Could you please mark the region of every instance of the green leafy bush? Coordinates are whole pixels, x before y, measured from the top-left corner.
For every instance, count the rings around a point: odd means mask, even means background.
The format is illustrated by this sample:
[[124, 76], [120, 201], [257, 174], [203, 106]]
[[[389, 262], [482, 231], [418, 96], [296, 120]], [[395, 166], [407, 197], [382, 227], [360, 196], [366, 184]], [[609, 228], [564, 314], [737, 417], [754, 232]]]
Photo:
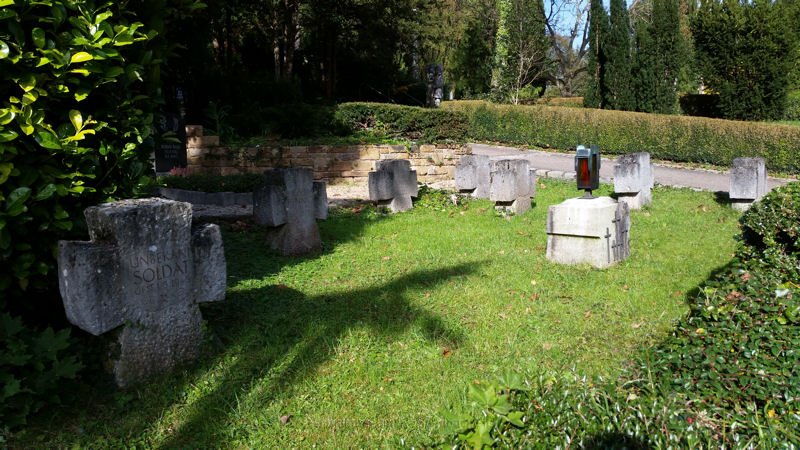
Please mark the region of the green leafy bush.
[[158, 184], [165, 187], [212, 193], [217, 192], [232, 192], [243, 193], [252, 192], [264, 183], [264, 176], [261, 174], [238, 174], [226, 175], [192, 174], [184, 176], [166, 176], [158, 178]]
[[742, 122], [703, 118], [603, 110], [534, 106], [495, 105], [478, 101], [444, 102], [443, 108], [464, 113], [469, 119], [469, 139], [562, 149], [573, 148], [578, 144], [597, 144], [605, 154], [622, 154], [639, 151], [648, 151], [653, 158], [680, 161], [727, 166], [737, 157], [758, 156], [766, 158], [768, 169], [800, 174], [800, 158], [796, 158], [796, 151], [800, 146], [800, 128], [788, 125]]
[[148, 46], [155, 33], [148, 31], [122, 3], [96, 3], [91, 0], [0, 1], [0, 321], [3, 329], [0, 333], [0, 424], [11, 427], [24, 422], [26, 416], [51, 400], [64, 379], [74, 376], [80, 365], [67, 352], [68, 332], [23, 328], [20, 318], [11, 318], [8, 312], [40, 323], [56, 317], [63, 323], [63, 312], [53, 306], [58, 299], [55, 271], [57, 241], [86, 233], [82, 210], [101, 201], [133, 195], [138, 188], [152, 182], [146, 174], [150, 150], [143, 145], [150, 135], [157, 95], [156, 88], [144, 80], [155, 81], [159, 63]]
[[791, 92], [787, 95], [786, 106], [783, 119], [796, 121], [800, 120], [800, 90], [796, 90]]
[[[75, 377], [81, 366], [69, 350], [69, 332], [65, 331], [54, 332], [51, 328], [38, 332], [25, 327], [20, 320], [4, 313], [0, 313], [0, 435], [9, 428], [24, 424], [28, 415], [36, 411], [46, 403], [53, 403], [58, 400], [60, 391], [64, 388], [63, 380]], [[62, 380], [60, 385], [56, 380]]]
[[54, 249], [58, 240], [83, 223], [82, 211], [86, 207], [107, 199], [132, 195], [138, 185], [149, 181], [145, 174], [149, 152], [140, 148], [150, 134], [154, 104], [153, 93], [143, 80], [158, 65], [145, 45], [153, 36], [139, 22], [134, 22], [120, 3], [97, 4], [89, 0], [70, 1], [45, 0], [36, 2], [3, 2], [0, 11], [0, 255], [0, 291], [4, 300], [24, 298], [26, 291], [53, 288]]
[[447, 141], [463, 142], [467, 138], [469, 124], [466, 116], [461, 113], [439, 109], [428, 109], [416, 107], [389, 104], [369, 103], [345, 103], [339, 105], [334, 117], [335, 123], [340, 124], [348, 130], [357, 131], [366, 130], [394, 137], [402, 137], [424, 143]]
[[739, 250], [740, 258], [747, 260], [759, 261], [769, 270], [778, 271], [783, 277], [800, 282], [800, 182], [795, 182], [774, 189], [744, 213], [740, 219], [742, 234], [742, 245]]

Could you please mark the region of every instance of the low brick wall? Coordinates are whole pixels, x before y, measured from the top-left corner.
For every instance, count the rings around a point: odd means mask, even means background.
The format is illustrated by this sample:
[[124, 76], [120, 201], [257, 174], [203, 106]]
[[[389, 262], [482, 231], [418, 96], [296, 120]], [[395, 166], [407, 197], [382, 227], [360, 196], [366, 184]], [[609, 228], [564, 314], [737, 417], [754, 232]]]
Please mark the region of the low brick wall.
[[244, 173], [260, 173], [269, 168], [282, 167], [301, 167], [313, 169], [315, 179], [330, 182], [352, 181], [358, 183], [365, 183], [369, 172], [375, 169], [375, 161], [389, 159], [408, 159], [416, 171], [420, 182], [431, 182], [453, 179], [456, 165], [461, 156], [472, 152], [468, 146], [446, 145], [413, 145], [410, 149], [402, 145], [372, 145], [261, 147], [235, 148], [213, 145], [218, 142], [208, 136], [189, 139], [187, 151], [188, 168], [193, 172], [221, 175]]

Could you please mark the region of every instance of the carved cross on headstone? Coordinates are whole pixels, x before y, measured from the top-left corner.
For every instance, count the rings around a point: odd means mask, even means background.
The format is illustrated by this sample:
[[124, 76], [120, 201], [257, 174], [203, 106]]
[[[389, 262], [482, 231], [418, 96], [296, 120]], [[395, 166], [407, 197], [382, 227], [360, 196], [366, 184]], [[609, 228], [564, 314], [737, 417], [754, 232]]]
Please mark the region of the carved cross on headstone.
[[192, 213], [191, 204], [160, 199], [142, 199], [114, 202], [88, 208], [85, 212], [91, 241], [60, 241], [58, 260], [60, 290], [69, 322], [96, 336], [119, 328], [116, 338], [119, 348], [112, 357], [113, 373], [118, 386], [125, 387], [135, 384], [152, 375], [164, 372], [183, 362], [196, 358], [202, 338], [202, 318], [197, 303], [224, 300], [226, 285], [226, 266], [221, 235], [218, 226], [209, 224], [192, 231]]
[[392, 212], [400, 212], [413, 208], [412, 198], [418, 195], [417, 175], [416, 171], [412, 170], [408, 160], [381, 160], [376, 162], [375, 171], [369, 173], [368, 183], [370, 200], [376, 202], [380, 205], [388, 205]]
[[313, 173], [310, 169], [300, 168], [271, 169], [264, 173], [264, 184], [253, 193], [253, 211], [255, 223], [273, 228], [268, 233], [268, 243], [273, 249], [286, 256], [304, 254], [319, 250], [321, 246], [321, 239], [316, 219], [327, 219], [328, 209], [326, 187], [325, 183], [313, 181]]

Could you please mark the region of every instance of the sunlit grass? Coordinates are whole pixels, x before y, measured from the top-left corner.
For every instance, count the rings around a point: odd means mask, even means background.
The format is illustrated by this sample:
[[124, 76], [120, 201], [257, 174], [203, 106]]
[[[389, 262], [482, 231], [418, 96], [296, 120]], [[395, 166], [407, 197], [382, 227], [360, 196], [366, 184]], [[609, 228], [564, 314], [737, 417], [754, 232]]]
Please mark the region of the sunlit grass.
[[488, 201], [475, 201], [465, 207], [439, 211], [421, 208], [389, 217], [371, 209], [335, 211], [320, 227], [326, 247], [321, 255], [298, 259], [278, 257], [266, 250], [260, 229], [224, 226], [229, 278], [228, 301], [203, 308], [210, 335], [206, 356], [194, 366], [123, 394], [105, 388], [88, 391], [86, 399], [39, 418], [15, 443], [20, 446], [131, 446], [197, 448], [217, 447], [274, 448], [311, 447], [329, 448], [395, 446], [401, 442], [421, 442], [441, 425], [439, 410], [463, 407], [466, 386], [475, 380], [492, 379], [504, 370], [559, 372], [574, 368], [583, 373], [614, 376], [624, 360], [667, 334], [672, 321], [685, 312], [684, 296], [732, 256], [738, 214], [716, 202], [712, 194], [657, 187], [652, 207], [632, 214], [631, 258], [608, 270], [554, 265], [545, 259], [547, 206], [578, 195], [573, 184], [543, 179], [532, 211], [509, 220], [496, 215]]

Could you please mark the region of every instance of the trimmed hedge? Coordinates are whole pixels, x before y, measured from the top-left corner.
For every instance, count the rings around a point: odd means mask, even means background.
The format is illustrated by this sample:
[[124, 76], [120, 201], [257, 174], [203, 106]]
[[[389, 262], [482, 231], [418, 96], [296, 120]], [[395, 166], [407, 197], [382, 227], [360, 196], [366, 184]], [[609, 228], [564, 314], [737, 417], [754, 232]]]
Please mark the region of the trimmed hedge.
[[464, 142], [468, 135], [469, 123], [467, 117], [463, 113], [439, 109], [431, 109], [391, 104], [353, 102], [340, 104], [337, 109], [334, 119], [335, 123], [353, 131], [362, 131], [366, 130], [394, 137], [402, 137], [424, 143], [447, 141]]
[[469, 138], [477, 140], [562, 149], [573, 148], [578, 144], [597, 144], [605, 154], [622, 154], [647, 150], [653, 158], [684, 162], [705, 163], [728, 167], [735, 157], [764, 157], [769, 169], [791, 173], [800, 173], [800, 158], [796, 157], [800, 146], [800, 127], [763, 123], [743, 122], [704, 118], [604, 110], [537, 106], [496, 105], [480, 101], [443, 102], [443, 107], [450, 111], [465, 113], [469, 121]]

